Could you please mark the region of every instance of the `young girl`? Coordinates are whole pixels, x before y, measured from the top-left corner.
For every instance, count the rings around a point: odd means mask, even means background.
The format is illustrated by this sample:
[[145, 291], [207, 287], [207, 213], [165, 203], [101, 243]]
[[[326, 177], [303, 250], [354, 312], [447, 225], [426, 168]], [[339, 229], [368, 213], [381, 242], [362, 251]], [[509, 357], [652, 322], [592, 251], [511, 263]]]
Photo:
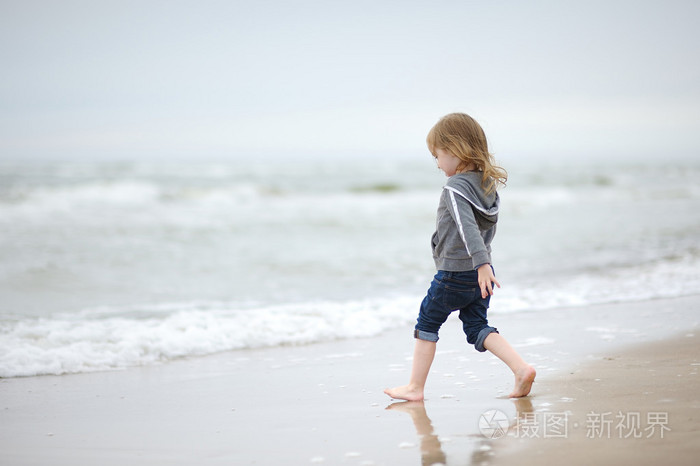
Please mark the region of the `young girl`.
[[507, 173], [494, 164], [493, 157], [488, 151], [487, 141], [481, 126], [467, 114], [455, 113], [441, 118], [427, 135], [427, 144], [439, 167], [448, 178], [438, 205], [436, 232], [432, 236], [432, 249], [437, 271], [426, 296], [422, 303], [414, 333], [415, 345], [411, 377], [407, 385], [384, 390], [391, 398], [414, 401], [423, 400], [425, 383], [435, 354], [439, 329], [453, 310], [458, 310], [468, 342], [481, 352], [488, 350], [507, 364], [515, 376], [515, 386], [509, 397], [522, 397], [528, 395], [536, 374], [534, 368], [527, 364], [494, 327], [488, 326], [487, 311], [494, 284], [500, 288], [500, 283], [496, 280], [491, 263], [491, 242], [495, 234], [499, 208], [499, 199], [496, 189], [498, 184], [505, 184]]

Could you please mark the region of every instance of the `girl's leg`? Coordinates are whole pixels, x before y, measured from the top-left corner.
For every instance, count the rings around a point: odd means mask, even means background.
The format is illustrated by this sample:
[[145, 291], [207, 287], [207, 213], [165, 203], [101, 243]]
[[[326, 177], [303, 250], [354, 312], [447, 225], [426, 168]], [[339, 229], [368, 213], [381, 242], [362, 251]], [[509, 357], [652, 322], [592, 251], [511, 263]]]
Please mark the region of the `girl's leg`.
[[508, 397], [515, 398], [522, 397], [528, 395], [530, 391], [536, 375], [535, 369], [524, 361], [520, 355], [515, 350], [507, 341], [506, 339], [499, 334], [494, 332], [489, 334], [484, 341], [484, 347], [508, 365], [514, 374], [515, 378], [515, 386], [513, 391]]
[[407, 385], [383, 390], [385, 393], [395, 399], [414, 401], [420, 401], [424, 399], [424, 389], [428, 374], [434, 358], [436, 350], [436, 342], [433, 342], [419, 339], [415, 339], [415, 344], [411, 375], [409, 383]]
[[411, 375], [409, 383], [403, 386], [385, 389], [384, 392], [392, 398], [410, 401], [420, 401], [424, 399], [424, 390], [429, 371], [435, 355], [438, 332], [442, 324], [446, 321], [452, 310], [443, 305], [445, 289], [442, 281], [446, 272], [438, 271], [434, 278], [426, 295], [421, 304], [418, 320], [414, 332], [415, 344]]

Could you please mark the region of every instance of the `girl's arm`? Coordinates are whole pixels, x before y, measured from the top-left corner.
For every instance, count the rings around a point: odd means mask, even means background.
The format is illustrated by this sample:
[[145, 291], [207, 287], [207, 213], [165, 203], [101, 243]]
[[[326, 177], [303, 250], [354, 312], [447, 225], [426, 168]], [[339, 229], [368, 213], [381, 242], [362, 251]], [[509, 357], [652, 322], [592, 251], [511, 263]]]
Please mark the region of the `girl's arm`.
[[445, 189], [446, 203], [449, 211], [455, 222], [468, 253], [472, 258], [474, 264], [478, 266], [477, 270], [478, 274], [478, 281], [481, 291], [482, 299], [493, 294], [493, 284], [500, 288], [500, 284], [496, 279], [490, 264], [490, 256], [485, 245], [476, 221], [472, 207], [470, 203], [460, 195], [456, 195], [452, 190]]
[[460, 194], [456, 194], [453, 190], [446, 188], [443, 195], [446, 196], [445, 202], [450, 213], [456, 225], [467, 252], [472, 258], [473, 263], [475, 267], [491, 262], [490, 255], [485, 245], [474, 214], [471, 204]]

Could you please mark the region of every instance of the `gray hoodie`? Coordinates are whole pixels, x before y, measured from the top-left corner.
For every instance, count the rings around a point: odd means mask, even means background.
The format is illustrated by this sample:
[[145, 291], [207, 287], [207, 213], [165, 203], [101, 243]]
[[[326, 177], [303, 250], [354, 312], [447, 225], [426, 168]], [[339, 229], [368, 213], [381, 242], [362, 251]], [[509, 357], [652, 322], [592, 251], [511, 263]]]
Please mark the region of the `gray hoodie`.
[[487, 195], [481, 185], [481, 172], [467, 172], [454, 175], [449, 178], [445, 186], [438, 206], [436, 231], [432, 237], [432, 245], [433, 257], [438, 270], [453, 271], [471, 271], [486, 263], [491, 263], [491, 249], [490, 244], [495, 234], [499, 208], [499, 196], [495, 191]]

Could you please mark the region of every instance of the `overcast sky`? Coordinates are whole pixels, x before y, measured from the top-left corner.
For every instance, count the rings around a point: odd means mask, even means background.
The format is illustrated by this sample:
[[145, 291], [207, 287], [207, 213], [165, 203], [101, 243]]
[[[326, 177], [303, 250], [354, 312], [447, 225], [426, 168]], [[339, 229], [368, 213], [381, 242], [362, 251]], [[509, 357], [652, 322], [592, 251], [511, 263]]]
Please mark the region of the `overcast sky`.
[[0, 155], [2, 159], [37, 157], [240, 157], [320, 155], [335, 156], [397, 156], [425, 152], [425, 134], [441, 115], [455, 111], [469, 112], [483, 124], [496, 155], [502, 158], [533, 157], [700, 157], [700, 2], [692, 1], [350, 1], [83, 1], [0, 0]]

